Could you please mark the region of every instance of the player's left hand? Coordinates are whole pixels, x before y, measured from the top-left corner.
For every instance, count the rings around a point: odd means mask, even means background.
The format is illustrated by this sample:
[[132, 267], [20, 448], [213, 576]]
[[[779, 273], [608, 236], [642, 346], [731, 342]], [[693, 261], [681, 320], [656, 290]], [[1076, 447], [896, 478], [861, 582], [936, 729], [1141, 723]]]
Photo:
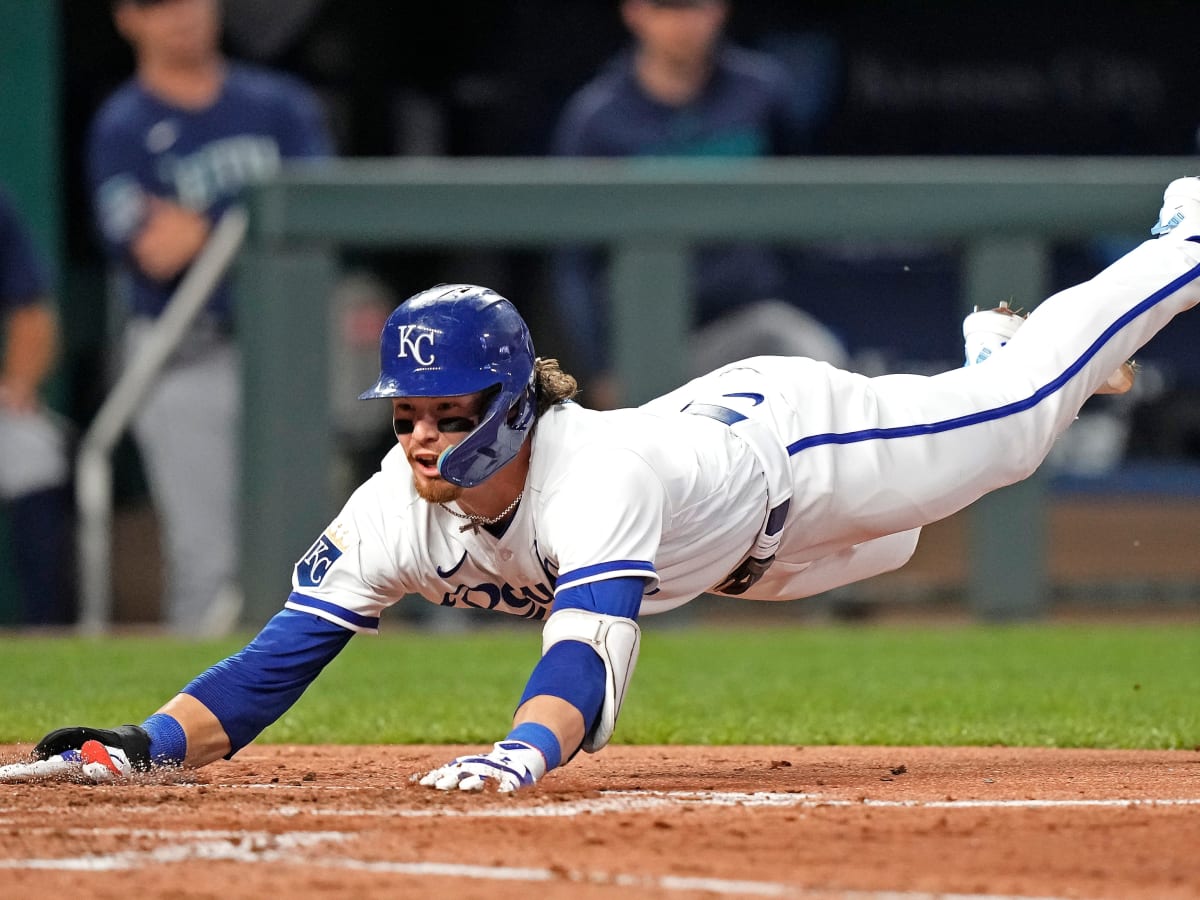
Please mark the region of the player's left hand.
[[98, 740], [87, 740], [78, 748], [63, 749], [60, 753], [36, 755], [31, 762], [0, 765], [0, 783], [52, 781], [61, 779], [88, 782], [104, 782], [124, 779], [134, 771], [134, 767], [121, 747], [103, 745]]
[[546, 762], [540, 751], [530, 745], [520, 741], [505, 740], [495, 743], [491, 752], [481, 755], [460, 757], [419, 777], [419, 784], [441, 790], [480, 791], [489, 786], [494, 786], [497, 791], [505, 793], [533, 785], [546, 773]]

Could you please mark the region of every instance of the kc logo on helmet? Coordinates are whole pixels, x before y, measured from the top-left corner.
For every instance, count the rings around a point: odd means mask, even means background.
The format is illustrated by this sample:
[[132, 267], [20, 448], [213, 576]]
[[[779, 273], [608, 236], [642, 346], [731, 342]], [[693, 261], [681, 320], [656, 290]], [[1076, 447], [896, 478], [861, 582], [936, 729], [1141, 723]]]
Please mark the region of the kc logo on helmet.
[[419, 365], [428, 366], [433, 364], [436, 358], [433, 352], [436, 331], [420, 325], [399, 325], [398, 358], [413, 358]]

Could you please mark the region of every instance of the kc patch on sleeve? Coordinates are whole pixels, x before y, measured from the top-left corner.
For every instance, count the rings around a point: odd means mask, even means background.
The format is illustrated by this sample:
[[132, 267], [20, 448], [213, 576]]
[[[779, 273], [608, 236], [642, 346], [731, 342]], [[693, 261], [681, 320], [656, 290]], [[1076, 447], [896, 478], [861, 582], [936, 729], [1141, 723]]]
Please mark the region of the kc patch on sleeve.
[[333, 523], [314, 543], [298, 561], [295, 568], [296, 581], [299, 586], [311, 588], [320, 586], [327, 573], [342, 555], [349, 544], [349, 531], [346, 525], [339, 520]]

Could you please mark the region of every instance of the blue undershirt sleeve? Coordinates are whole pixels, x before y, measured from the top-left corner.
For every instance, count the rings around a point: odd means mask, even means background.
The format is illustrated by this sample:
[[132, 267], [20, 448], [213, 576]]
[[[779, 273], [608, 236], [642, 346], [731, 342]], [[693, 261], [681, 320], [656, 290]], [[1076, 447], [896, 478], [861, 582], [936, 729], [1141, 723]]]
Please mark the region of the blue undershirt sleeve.
[[564, 589], [556, 594], [553, 610], [581, 609], [604, 614], [624, 617], [636, 620], [639, 613], [645, 587], [645, 579], [634, 576], [627, 576], [590, 582]]
[[182, 692], [196, 698], [220, 721], [231, 743], [229, 757], [248, 744], [292, 706], [322, 670], [346, 645], [353, 632], [311, 614], [285, 608], [273, 617], [244, 649], [211, 667], [186, 686]]

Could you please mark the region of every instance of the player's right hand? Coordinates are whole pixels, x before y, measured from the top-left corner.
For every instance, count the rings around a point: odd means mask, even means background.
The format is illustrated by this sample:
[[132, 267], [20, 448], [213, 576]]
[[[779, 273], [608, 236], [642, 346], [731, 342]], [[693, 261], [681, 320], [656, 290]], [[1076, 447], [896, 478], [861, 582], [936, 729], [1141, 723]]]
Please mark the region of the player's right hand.
[[540, 751], [530, 745], [520, 741], [507, 740], [495, 743], [492, 751], [481, 755], [460, 757], [421, 776], [413, 776], [421, 785], [443, 790], [481, 791], [488, 787], [493, 787], [502, 794], [533, 785], [546, 773], [546, 762]]

